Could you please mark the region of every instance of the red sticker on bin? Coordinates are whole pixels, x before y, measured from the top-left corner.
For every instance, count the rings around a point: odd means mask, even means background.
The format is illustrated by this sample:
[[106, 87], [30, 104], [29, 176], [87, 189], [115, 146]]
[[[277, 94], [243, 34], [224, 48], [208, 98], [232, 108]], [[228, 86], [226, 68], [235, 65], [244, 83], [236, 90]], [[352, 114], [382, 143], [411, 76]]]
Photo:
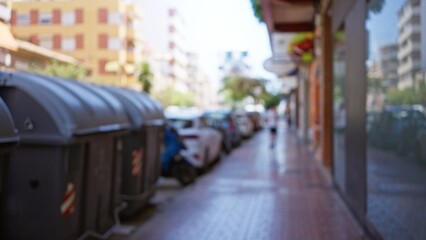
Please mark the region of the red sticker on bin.
[[65, 216], [69, 216], [73, 214], [74, 212], [76, 198], [76, 194], [75, 187], [73, 183], [68, 183], [63, 202], [62, 203], [60, 208], [61, 212], [61, 215]]

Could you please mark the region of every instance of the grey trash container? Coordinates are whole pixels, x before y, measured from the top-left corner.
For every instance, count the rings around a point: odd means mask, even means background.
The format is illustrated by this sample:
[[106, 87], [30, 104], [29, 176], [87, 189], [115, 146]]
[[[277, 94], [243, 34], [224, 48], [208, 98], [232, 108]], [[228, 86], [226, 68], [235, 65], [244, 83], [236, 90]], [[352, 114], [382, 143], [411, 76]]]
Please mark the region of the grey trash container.
[[141, 210], [155, 193], [156, 184], [161, 172], [161, 158], [160, 154], [165, 121], [163, 110], [160, 104], [145, 94], [127, 89], [115, 87], [106, 87], [107, 90], [119, 99], [125, 108], [128, 116], [132, 124], [132, 132], [126, 137], [123, 152], [123, 161], [121, 195], [122, 199], [128, 203], [128, 207], [120, 213], [124, 217], [132, 216]]
[[[9, 162], [11, 153], [18, 139], [14, 124], [9, 110], [3, 100], [0, 97], [0, 197], [5, 190], [5, 188], [7, 183]], [[0, 215], [2, 215], [2, 212], [0, 212]]]
[[66, 80], [25, 73], [14, 73], [0, 72], [0, 95], [8, 106], [12, 115], [20, 137], [20, 144], [11, 156], [9, 176], [6, 190], [1, 198], [1, 206], [2, 210], [0, 239], [39, 239], [48, 240], [75, 239], [88, 233], [99, 234], [108, 234], [115, 225], [115, 211], [119, 206], [119, 195], [121, 180], [121, 164], [122, 138], [129, 128], [129, 121], [120, 102], [110, 94], [100, 88], [70, 80]]

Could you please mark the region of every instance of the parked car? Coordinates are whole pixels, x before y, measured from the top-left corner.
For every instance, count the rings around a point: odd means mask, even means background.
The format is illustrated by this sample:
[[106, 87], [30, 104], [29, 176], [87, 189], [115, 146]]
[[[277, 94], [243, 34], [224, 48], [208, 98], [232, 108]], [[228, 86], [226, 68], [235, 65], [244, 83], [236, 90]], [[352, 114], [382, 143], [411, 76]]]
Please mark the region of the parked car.
[[252, 122], [254, 127], [254, 130], [257, 131], [263, 128], [263, 120], [262, 116], [260, 112], [256, 112], [254, 111], [252, 112], [247, 112], [247, 114], [249, 118]]
[[421, 161], [422, 161], [423, 164], [426, 163], [426, 128], [425, 126], [417, 135], [417, 139], [418, 139], [415, 151], [417, 159]]
[[381, 148], [394, 150], [401, 155], [406, 155], [409, 153], [414, 153], [419, 152], [422, 134], [426, 128], [426, 115], [423, 107], [418, 105], [414, 105], [410, 106], [388, 106], [374, 117], [369, 128], [369, 140], [372, 145]]
[[222, 133], [224, 141], [223, 142], [223, 147], [226, 152], [230, 152], [232, 148], [237, 146], [241, 144], [242, 139], [241, 134], [239, 130], [236, 125], [236, 118], [232, 111], [226, 110], [217, 110], [215, 111], [208, 111], [204, 113], [204, 117], [209, 120], [210, 125], [217, 129]]
[[199, 113], [181, 111], [177, 111], [172, 113], [166, 111], [166, 117], [169, 123], [176, 129], [183, 140], [187, 148], [186, 153], [198, 161], [194, 166], [201, 170], [205, 170], [208, 166], [216, 160], [220, 159], [221, 154], [222, 136], [218, 130], [208, 126], [205, 118]]
[[249, 138], [253, 135], [254, 131], [254, 126], [252, 122], [249, 118], [246, 112], [242, 111], [240, 111], [235, 113], [236, 118], [237, 126], [243, 138]]

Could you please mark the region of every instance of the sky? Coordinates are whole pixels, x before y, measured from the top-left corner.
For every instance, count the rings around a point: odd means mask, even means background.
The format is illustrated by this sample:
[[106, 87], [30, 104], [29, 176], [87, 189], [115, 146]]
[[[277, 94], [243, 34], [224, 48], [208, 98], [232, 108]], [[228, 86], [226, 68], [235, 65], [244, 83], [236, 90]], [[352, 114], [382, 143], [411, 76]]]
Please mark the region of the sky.
[[374, 59], [376, 58], [379, 47], [388, 44], [393, 43], [397, 43], [398, 29], [397, 25], [398, 23], [398, 12], [402, 6], [405, 0], [386, 0], [385, 5], [381, 12], [378, 14], [374, 14], [370, 13], [370, 16], [366, 26], [369, 31], [370, 55], [370, 59]]
[[185, 22], [187, 31], [187, 39], [190, 49], [200, 54], [200, 56], [204, 70], [213, 77], [219, 77], [220, 75], [218, 68], [221, 62], [220, 53], [233, 50], [240, 51], [249, 51], [249, 56], [248, 64], [252, 67], [253, 73], [257, 76], [268, 78], [274, 78], [274, 75], [263, 69], [263, 62], [271, 56], [271, 51], [268, 33], [265, 24], [260, 24], [254, 16], [251, 7], [250, 0], [168, 0], [175, 4], [179, 10]]
[[[249, 64], [252, 68], [254, 76], [269, 79], [276, 79], [275, 75], [266, 71], [263, 67], [263, 62], [271, 56], [271, 50], [269, 36], [265, 24], [259, 22], [254, 16], [251, 7], [250, 0], [162, 0], [171, 4], [177, 7], [180, 15], [184, 18], [187, 37], [186, 39], [190, 50], [199, 54], [201, 66], [205, 72], [214, 79], [220, 79], [221, 75], [218, 68], [223, 58], [220, 57], [220, 53], [227, 51], [249, 51]], [[378, 48], [385, 44], [396, 42], [398, 33], [397, 24], [397, 13], [405, 0], [387, 0], [381, 13], [376, 15], [371, 14], [366, 26], [369, 30], [370, 44], [370, 58], [375, 58]], [[158, 1], [156, 0], [142, 0], [145, 1]]]

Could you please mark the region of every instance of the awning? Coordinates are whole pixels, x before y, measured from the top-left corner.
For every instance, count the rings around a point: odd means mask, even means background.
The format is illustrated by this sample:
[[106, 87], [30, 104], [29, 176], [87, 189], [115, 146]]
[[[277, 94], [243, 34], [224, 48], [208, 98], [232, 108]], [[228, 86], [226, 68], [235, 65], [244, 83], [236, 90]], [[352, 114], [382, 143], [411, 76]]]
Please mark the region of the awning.
[[80, 65], [81, 63], [80, 61], [70, 56], [57, 52], [53, 51], [25, 41], [19, 40], [15, 40], [15, 42], [17, 46], [17, 51], [21, 53], [25, 53], [44, 57], [51, 60], [56, 60], [63, 63], [67, 63], [73, 65]]
[[314, 5], [315, 1], [313, 0], [260, 0], [264, 17], [265, 22], [268, 28], [269, 33], [280, 32], [303, 32], [312, 31], [314, 28], [314, 19], [315, 9]]
[[5, 24], [1, 22], [0, 23], [0, 37], [1, 35], [0, 42], [0, 47], [3, 48], [13, 51], [16, 51], [18, 47], [14, 37], [13, 36], [8, 26]]

